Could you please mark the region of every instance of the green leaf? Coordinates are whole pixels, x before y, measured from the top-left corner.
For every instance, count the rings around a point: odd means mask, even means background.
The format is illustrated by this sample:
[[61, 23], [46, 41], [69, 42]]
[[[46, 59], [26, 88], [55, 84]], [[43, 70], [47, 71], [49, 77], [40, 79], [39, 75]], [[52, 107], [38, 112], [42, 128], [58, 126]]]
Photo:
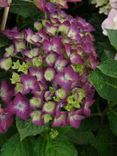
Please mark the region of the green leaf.
[[98, 152], [98, 155], [101, 156], [112, 156], [114, 155], [113, 150], [113, 146], [115, 143], [113, 140], [113, 136], [108, 126], [103, 126], [105, 127], [100, 127], [100, 129], [97, 134], [95, 139], [93, 140], [92, 147], [93, 145]]
[[11, 12], [24, 17], [25, 18], [30, 17], [34, 17], [34, 16], [39, 14], [39, 10], [37, 9], [35, 5], [32, 5], [34, 4], [29, 2], [25, 2], [22, 0], [13, 0], [13, 5], [11, 7], [10, 12]]
[[110, 29], [107, 30], [108, 36], [112, 46], [116, 49], [117, 49], [117, 30], [108, 30]]
[[94, 139], [95, 138], [93, 133], [90, 131], [79, 131], [81, 130], [77, 129], [78, 130], [72, 129], [69, 134], [70, 135], [68, 135], [71, 141], [72, 142], [78, 145], [86, 145], [92, 143], [92, 142]]
[[97, 117], [91, 117], [89, 118], [88, 118], [83, 121], [78, 129], [81, 131], [94, 131], [98, 130], [99, 126], [100, 128], [99, 118]]
[[94, 139], [94, 136], [93, 131], [97, 131], [100, 126], [99, 119], [96, 117], [90, 117], [92, 118], [88, 118], [83, 121], [78, 129], [71, 128], [70, 126], [66, 127], [57, 128], [57, 129], [59, 133], [60, 134], [68, 136], [69, 140], [73, 143], [77, 144], [78, 145], [86, 145], [90, 143], [91, 144]]
[[33, 124], [32, 124], [31, 120], [29, 120], [23, 121], [18, 118], [16, 118], [16, 126], [20, 135], [20, 139], [21, 141], [25, 138], [29, 136], [34, 136], [38, 134], [42, 134], [41, 133], [48, 130], [48, 126], [47, 125], [41, 126], [36, 126]]
[[69, 143], [69, 140], [65, 137], [59, 136], [57, 139], [53, 140], [52, 139], [48, 140], [46, 147], [45, 154], [47, 156], [62, 156], [60, 155], [65, 156], [77, 156], [77, 152], [73, 145], [73, 143], [72, 145], [70, 141]]
[[95, 148], [89, 145], [85, 146], [82, 146], [78, 147], [79, 155], [77, 156], [98, 156], [98, 153]]
[[10, 42], [7, 37], [3, 36], [5, 35], [0, 34], [0, 48], [2, 48], [8, 45]]
[[107, 75], [111, 77], [117, 78], [117, 61], [115, 60], [107, 60], [105, 61], [97, 67], [98, 69], [102, 71], [105, 75]]
[[12, 125], [6, 133], [4, 133], [0, 134], [0, 146], [2, 146], [12, 135], [16, 133], [16, 128], [13, 126]]
[[100, 96], [107, 100], [112, 101], [116, 101], [117, 99], [117, 79], [107, 76], [102, 73], [98, 70], [93, 71], [95, 72], [91, 72], [93, 73], [89, 75], [89, 80], [95, 87]]
[[108, 120], [109, 118], [110, 127], [113, 133], [117, 136], [117, 112], [111, 111], [112, 112], [108, 112]]
[[45, 156], [45, 147], [46, 149], [47, 140], [46, 139], [42, 137], [38, 137], [38, 138], [35, 143], [34, 150], [34, 156]]
[[34, 151], [34, 155], [37, 156], [76, 156], [78, 155], [76, 150], [71, 142], [70, 143], [67, 137], [60, 136], [55, 139], [45, 138], [40, 138], [40, 137], [38, 138], [36, 143], [35, 144]]
[[20, 142], [20, 140], [19, 135], [15, 134], [17, 135], [14, 135], [2, 146], [0, 156], [32, 156], [32, 148], [28, 140], [26, 140], [22, 142]]

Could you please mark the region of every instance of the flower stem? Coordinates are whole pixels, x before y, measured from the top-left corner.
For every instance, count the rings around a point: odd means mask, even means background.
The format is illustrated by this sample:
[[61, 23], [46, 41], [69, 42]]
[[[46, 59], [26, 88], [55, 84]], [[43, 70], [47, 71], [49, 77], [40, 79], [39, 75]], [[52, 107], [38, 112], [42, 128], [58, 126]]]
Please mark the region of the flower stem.
[[5, 7], [2, 20], [1, 29], [1, 30], [5, 30], [6, 25], [7, 21], [10, 8], [10, 3], [11, 5], [12, 0], [9, 0], [9, 6], [7, 7]]

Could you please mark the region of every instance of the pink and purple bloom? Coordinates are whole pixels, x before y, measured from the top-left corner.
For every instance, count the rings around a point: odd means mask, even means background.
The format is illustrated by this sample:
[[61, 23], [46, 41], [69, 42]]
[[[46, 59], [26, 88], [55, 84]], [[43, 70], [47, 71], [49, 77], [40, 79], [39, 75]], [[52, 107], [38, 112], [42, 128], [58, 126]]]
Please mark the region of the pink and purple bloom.
[[[67, 7], [67, 1], [57, 1], [53, 4], [42, 0], [36, 1], [37, 6], [47, 13], [47, 17], [41, 22], [36, 21], [34, 25], [37, 31], [36, 33], [31, 29], [27, 29], [20, 32], [17, 28], [10, 30], [5, 31], [4, 34], [10, 38], [12, 42], [11, 46], [5, 49], [5, 54], [3, 55], [1, 68], [7, 72], [12, 71], [17, 76], [10, 78], [12, 84], [13, 81], [13, 85], [9, 85], [6, 81], [2, 81], [0, 89], [0, 97], [3, 103], [3, 106], [7, 106], [11, 116], [10, 116], [8, 121], [6, 115], [4, 118], [4, 122], [6, 125], [4, 126], [2, 118], [3, 113], [0, 113], [0, 132], [6, 131], [11, 124], [12, 119], [12, 115], [18, 116], [20, 119], [25, 120], [31, 118], [33, 124], [40, 126], [45, 124], [50, 123], [52, 127], [60, 127], [69, 125], [75, 128], [79, 127], [80, 124], [84, 118], [88, 117], [91, 113], [90, 107], [94, 102], [94, 89], [90, 83], [88, 82], [87, 73], [95, 69], [98, 63], [97, 55], [93, 44], [94, 40], [93, 36], [90, 34], [93, 30], [92, 26], [83, 19], [79, 17], [74, 18], [66, 13], [59, 8], [63, 7]], [[79, 0], [69, 0], [69, 2], [76, 2]]]
[[70, 125], [75, 128], [78, 128], [81, 122], [85, 117], [82, 115], [81, 116], [81, 111], [77, 110], [75, 111], [69, 112], [68, 114], [68, 118], [67, 119]]
[[5, 103], [9, 103], [13, 97], [14, 96], [14, 92], [13, 87], [12, 85], [7, 83], [7, 81], [3, 80], [0, 87], [0, 97]]
[[44, 83], [44, 79], [45, 81], [44, 76], [44, 70], [41, 68], [34, 67], [30, 67], [29, 71], [30, 73], [30, 75], [35, 76], [38, 82], [40, 82]]
[[25, 94], [27, 94], [33, 91], [38, 91], [39, 89], [39, 85], [36, 79], [36, 77], [29, 75], [21, 75], [21, 79], [23, 84], [23, 89], [22, 93]]
[[13, 122], [13, 117], [11, 113], [6, 109], [0, 108], [0, 133], [5, 133], [9, 128], [11, 126]]
[[67, 125], [68, 124], [67, 121], [67, 113], [65, 112], [59, 112], [55, 115], [52, 125], [52, 127], [62, 127]]
[[55, 69], [60, 72], [62, 72], [67, 64], [68, 64], [68, 61], [65, 59], [61, 57], [58, 57], [58, 58], [55, 63]]
[[44, 43], [44, 48], [47, 53], [52, 52], [54, 52], [60, 55], [61, 55], [62, 49], [62, 43], [60, 38], [59, 37], [55, 37], [49, 40], [45, 40]]
[[64, 68], [63, 72], [58, 72], [55, 78], [55, 82], [62, 87], [67, 90], [70, 89], [71, 89], [72, 85], [72, 83], [76, 82], [78, 79], [78, 74], [71, 68], [73, 67], [67, 67], [65, 68]]
[[17, 94], [14, 100], [13, 101], [13, 102], [10, 107], [12, 108], [10, 108], [12, 113], [16, 114], [17, 116], [23, 120], [25, 120], [29, 118], [30, 112], [30, 107], [28, 99], [24, 96], [20, 94]]

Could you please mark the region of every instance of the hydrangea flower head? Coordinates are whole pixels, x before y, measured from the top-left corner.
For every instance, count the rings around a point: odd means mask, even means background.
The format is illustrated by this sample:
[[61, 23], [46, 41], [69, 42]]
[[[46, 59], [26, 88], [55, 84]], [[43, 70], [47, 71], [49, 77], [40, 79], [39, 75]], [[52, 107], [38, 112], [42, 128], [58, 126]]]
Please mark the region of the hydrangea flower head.
[[[98, 59], [95, 50], [93, 42], [94, 42], [94, 38], [91, 33], [94, 30], [92, 26], [83, 19], [79, 17], [74, 18], [58, 8], [53, 10], [50, 14], [47, 13], [47, 17], [40, 22], [36, 21], [35, 25], [36, 31], [29, 29], [24, 30], [21, 32], [15, 28], [12, 30], [8, 30], [4, 33], [12, 40], [12, 45], [6, 48], [5, 54], [3, 55], [4, 65], [1, 63], [1, 68], [7, 72], [12, 69], [13, 72], [9, 80], [11, 84], [7, 84], [5, 80], [1, 84], [0, 92], [0, 96], [4, 103], [10, 103], [9, 107], [11, 113], [19, 117], [20, 119], [25, 120], [31, 118], [33, 124], [40, 126], [45, 124], [50, 123], [52, 127], [66, 126], [69, 125], [76, 128], [80, 125], [81, 121], [91, 114], [90, 108], [94, 101], [94, 95], [95, 91], [93, 87], [88, 80], [87, 76], [89, 72], [95, 69], [98, 63]], [[7, 61], [12, 59], [12, 63], [8, 66], [6, 66]], [[8, 54], [9, 48], [11, 53]]]

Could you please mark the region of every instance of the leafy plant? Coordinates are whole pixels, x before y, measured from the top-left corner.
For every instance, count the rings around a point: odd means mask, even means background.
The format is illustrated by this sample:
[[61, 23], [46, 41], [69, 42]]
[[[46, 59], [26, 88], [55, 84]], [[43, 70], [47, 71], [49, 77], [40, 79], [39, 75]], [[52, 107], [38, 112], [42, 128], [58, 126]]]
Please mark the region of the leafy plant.
[[[13, 0], [10, 5], [4, 0], [4, 4], [0, 2], [0, 15], [2, 20], [3, 11], [5, 7], [10, 9], [6, 17], [7, 22], [6, 24], [6, 30], [0, 31], [0, 68], [0, 79], [1, 83], [0, 90], [0, 138], [0, 156], [94, 156], [113, 156], [117, 155], [117, 77], [117, 61], [115, 56], [117, 48], [117, 30], [107, 29], [107, 33], [108, 37], [105, 37], [102, 33], [101, 24], [105, 17], [106, 16], [98, 14], [98, 9], [97, 9], [87, 1], [83, 0], [79, 3], [68, 3], [68, 1], [54, 1], [54, 6], [50, 4], [50, 0], [46, 1], [42, 0], [34, 1], [18, 0]], [[82, 55], [83, 63], [80, 62], [80, 65], [75, 65], [74, 68], [79, 75], [83, 77], [81, 80], [79, 77], [78, 86], [87, 88], [85, 81], [85, 76], [88, 76], [88, 82], [91, 86], [89, 94], [85, 95], [82, 89], [78, 90], [78, 99], [74, 103], [75, 91], [67, 100], [70, 104], [66, 107], [62, 107], [63, 114], [59, 114], [54, 119], [53, 109], [48, 116], [43, 108], [40, 112], [46, 114], [45, 123], [41, 125], [42, 121], [40, 118], [40, 113], [36, 113], [41, 108], [38, 108], [37, 98], [34, 98], [31, 92], [22, 95], [23, 99], [20, 95], [16, 100], [16, 96], [12, 87], [18, 84], [17, 87], [18, 91], [21, 91], [22, 87], [20, 75], [26, 74], [29, 67], [33, 65], [29, 63], [32, 62], [34, 66], [46, 69], [49, 65], [53, 68], [52, 62], [48, 59], [45, 59], [48, 55], [48, 50], [46, 46], [47, 55], [42, 55], [43, 49], [42, 51], [43, 42], [37, 43], [40, 39], [38, 35], [40, 30], [43, 30], [47, 35], [46, 39], [56, 37], [62, 37], [62, 43], [67, 43], [68, 56], [66, 55], [62, 56], [68, 61], [70, 60], [69, 56], [74, 47], [73, 53], [82, 54], [82, 50], [85, 52], [86, 49], [79, 50], [78, 44], [80, 46], [85, 43], [91, 48], [87, 54]], [[79, 22], [79, 27], [83, 24], [82, 31], [77, 34], [88, 35], [92, 38], [86, 40], [85, 36], [82, 41], [73, 42], [74, 39], [68, 41], [68, 36], [67, 32], [69, 28], [69, 22], [76, 20], [72, 17], [80, 16], [84, 18], [95, 27], [94, 28], [84, 25], [86, 24], [82, 18], [77, 18]], [[71, 93], [71, 90], [64, 87], [64, 83], [59, 83], [64, 89], [57, 92], [58, 88], [53, 82], [47, 80], [52, 78], [53, 70], [50, 70], [46, 75], [46, 89], [52, 93], [46, 96], [46, 98], [53, 98], [54, 102], [57, 104], [60, 98], [66, 97], [65, 93]], [[32, 106], [28, 114], [22, 114], [17, 111], [17, 107], [11, 107], [13, 101], [17, 102], [19, 99], [27, 105], [27, 101], [24, 96], [31, 102]], [[44, 62], [40, 58], [31, 60], [34, 56], [36, 54], [36, 50], [28, 53], [24, 50], [27, 50], [39, 47], [41, 52], [40, 56], [44, 56]], [[90, 28], [90, 31], [94, 30], [95, 45], [95, 49], [89, 43], [90, 39], [94, 42], [93, 38], [89, 32], [88, 32]], [[83, 113], [73, 116], [74, 114], [69, 115], [71, 110], [79, 110], [83, 107]], [[70, 8], [66, 10], [65, 8], [67, 22], [62, 25], [60, 24], [64, 19], [65, 14], [61, 11], [64, 7]], [[55, 20], [55, 15], [48, 20], [48, 19], [56, 9], [56, 7], [59, 7], [59, 12]], [[93, 97], [88, 99], [92, 106], [84, 105], [85, 97]], [[58, 127], [52, 127], [53, 120], [58, 122], [53, 123], [60, 126]], [[54, 104], [52, 103], [48, 103], [46, 111]], [[98, 57], [98, 62], [96, 55], [92, 52], [96, 49]], [[27, 65], [27, 56], [32, 57]], [[7, 97], [5, 94], [2, 89], [7, 89]], [[54, 48], [56, 54], [56, 46], [60, 45], [58, 41]], [[71, 37], [74, 37], [75, 31], [71, 32]], [[32, 119], [29, 117], [32, 110], [36, 112], [31, 114]], [[57, 52], [60, 52], [62, 48], [58, 47]], [[80, 127], [76, 128], [72, 128], [76, 125]], [[67, 112], [67, 118], [63, 118], [66, 116], [65, 112]], [[35, 28], [32, 26], [35, 21]], [[68, 19], [68, 14], [72, 15]], [[72, 45], [72, 50], [68, 47]], [[7, 85], [7, 83], [12, 83], [12, 85]], [[78, 122], [80, 117], [82, 122]], [[27, 37], [26, 34], [26, 30], [28, 30]], [[56, 57], [55, 60], [58, 59], [55, 55], [51, 55]], [[73, 59], [71, 64], [73, 65], [74, 59]], [[96, 91], [94, 96], [94, 87]], [[21, 37], [24, 32], [25, 36]], [[25, 51], [25, 55], [21, 54]], [[63, 62], [59, 62], [60, 66]], [[51, 83], [53, 87], [49, 87]], [[44, 86], [40, 86], [42, 90]], [[58, 29], [59, 25], [62, 27]], [[85, 69], [83, 72], [83, 65]], [[52, 42], [53, 45], [56, 41]], [[66, 65], [69, 66], [70, 62]], [[14, 113], [11, 115], [12, 110]], [[16, 114], [19, 117], [15, 117]], [[34, 122], [37, 120], [38, 118], [38, 122]]]

